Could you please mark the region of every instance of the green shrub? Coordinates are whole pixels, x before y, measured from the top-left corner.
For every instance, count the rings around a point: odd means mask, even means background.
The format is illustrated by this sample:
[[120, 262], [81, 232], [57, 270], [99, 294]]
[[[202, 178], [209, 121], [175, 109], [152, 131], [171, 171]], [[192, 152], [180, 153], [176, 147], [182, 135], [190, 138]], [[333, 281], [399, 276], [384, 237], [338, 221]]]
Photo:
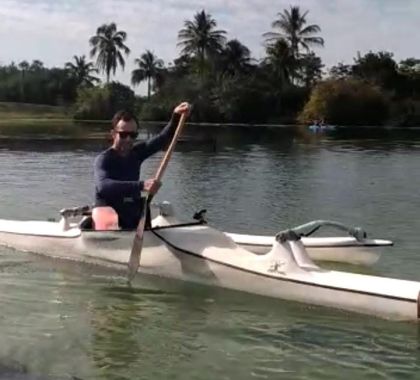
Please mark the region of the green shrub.
[[241, 77], [237, 78], [226, 79], [214, 89], [212, 99], [214, 105], [222, 117], [223, 121], [230, 122], [266, 122], [269, 114], [274, 112], [277, 101], [277, 97], [273, 95], [265, 85], [254, 78], [249, 78]]
[[392, 104], [391, 111], [390, 124], [394, 126], [417, 127], [420, 123], [420, 100], [408, 98], [394, 103]]
[[170, 117], [171, 109], [161, 102], [156, 101], [152, 100], [145, 102], [142, 106], [139, 113], [139, 120], [152, 121], [161, 121], [166, 120]]
[[78, 120], [110, 120], [117, 111], [123, 109], [134, 111], [136, 102], [135, 94], [129, 87], [117, 82], [113, 82], [102, 87], [83, 88], [79, 89], [74, 109], [74, 118]]
[[324, 119], [328, 123], [342, 125], [382, 125], [387, 119], [389, 112], [389, 104], [387, 99], [383, 93], [375, 86], [364, 81], [353, 79], [331, 79], [320, 83], [313, 90], [309, 100], [304, 107], [298, 118], [299, 122], [304, 123], [308, 123], [314, 120]]

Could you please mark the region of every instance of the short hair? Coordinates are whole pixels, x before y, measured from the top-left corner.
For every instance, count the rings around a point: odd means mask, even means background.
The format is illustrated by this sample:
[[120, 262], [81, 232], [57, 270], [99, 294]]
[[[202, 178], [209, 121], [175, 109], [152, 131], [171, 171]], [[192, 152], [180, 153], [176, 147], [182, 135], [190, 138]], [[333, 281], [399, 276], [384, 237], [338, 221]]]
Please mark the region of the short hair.
[[115, 129], [119, 121], [122, 120], [126, 122], [133, 120], [135, 121], [137, 128], [139, 128], [139, 123], [135, 115], [131, 112], [127, 110], [121, 110], [117, 112], [116, 112], [112, 119], [112, 128]]

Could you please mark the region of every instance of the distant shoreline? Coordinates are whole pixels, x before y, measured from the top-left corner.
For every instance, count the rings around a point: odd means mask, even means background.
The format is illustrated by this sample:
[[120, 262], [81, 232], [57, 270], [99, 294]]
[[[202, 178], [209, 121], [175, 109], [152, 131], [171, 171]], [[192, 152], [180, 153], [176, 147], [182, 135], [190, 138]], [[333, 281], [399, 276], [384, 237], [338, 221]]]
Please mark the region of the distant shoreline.
[[[70, 109], [65, 107], [23, 103], [16, 103], [0, 102], [0, 135], [14, 136], [21, 135], [37, 135], [42, 134], [61, 135], [66, 136], [83, 134], [85, 128], [107, 132], [108, 128], [111, 124], [111, 120], [75, 120], [70, 115]], [[296, 123], [234, 123], [212, 122], [187, 122], [188, 126], [206, 127], [235, 128], [300, 128], [304, 131], [309, 125], [303, 125]], [[373, 125], [361, 126], [338, 125], [336, 130], [343, 130], [347, 128], [367, 129], [402, 130], [408, 130], [419, 129], [420, 126], [399, 126], [387, 125], [377, 126]], [[140, 120], [141, 126], [162, 126], [166, 124], [167, 120], [155, 121], [157, 120]]]
[[[5, 118], [5, 115], [0, 115], [0, 130], [3, 125], [11, 124], [15, 125], [46, 124], [52, 124], [56, 123], [59, 125], [98, 125], [111, 125], [111, 120], [76, 120], [72, 118], [36, 118], [25, 117], [19, 118], [15, 117], [11, 118]], [[305, 127], [311, 126], [310, 123], [306, 124], [292, 123], [235, 123], [213, 122], [187, 122], [186, 125], [196, 126], [223, 127], [247, 127], [278, 128]], [[404, 126], [382, 125], [334, 125], [334, 127], [340, 128], [364, 128], [405, 129], [420, 128], [420, 123], [419, 126]], [[140, 118], [139, 123], [154, 126], [165, 125], [169, 120], [163, 120], [159, 121], [153, 120], [141, 120]]]

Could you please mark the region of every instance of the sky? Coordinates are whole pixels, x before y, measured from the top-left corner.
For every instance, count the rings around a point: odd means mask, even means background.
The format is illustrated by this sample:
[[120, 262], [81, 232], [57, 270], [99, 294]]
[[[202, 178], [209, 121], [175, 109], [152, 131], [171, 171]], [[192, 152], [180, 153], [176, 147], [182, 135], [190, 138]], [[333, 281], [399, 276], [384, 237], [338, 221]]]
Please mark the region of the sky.
[[[418, 38], [420, 27], [420, 0], [297, 0], [293, 1], [271, 0], [0, 0], [0, 65], [16, 61], [39, 59], [48, 67], [61, 67], [75, 55], [89, 55], [89, 38], [95, 34], [97, 27], [105, 23], [115, 22], [118, 29], [126, 31], [128, 35], [126, 42], [131, 51], [124, 71], [118, 69], [115, 79], [129, 85], [135, 59], [147, 49], [152, 51], [167, 64], [179, 55], [176, 36], [186, 20], [191, 20], [196, 12], [204, 9], [216, 19], [219, 28], [227, 31], [227, 39], [237, 38], [251, 50], [253, 57], [258, 59], [264, 56], [263, 33], [271, 30], [271, 23], [281, 11], [295, 5], [309, 11], [307, 21], [321, 26], [321, 35], [325, 41], [325, 47], [313, 49], [322, 59], [327, 68], [339, 62], [351, 63], [358, 52], [386, 50], [392, 52], [397, 61], [410, 57], [420, 58], [420, 44]], [[135, 91], [144, 93], [144, 85]]]

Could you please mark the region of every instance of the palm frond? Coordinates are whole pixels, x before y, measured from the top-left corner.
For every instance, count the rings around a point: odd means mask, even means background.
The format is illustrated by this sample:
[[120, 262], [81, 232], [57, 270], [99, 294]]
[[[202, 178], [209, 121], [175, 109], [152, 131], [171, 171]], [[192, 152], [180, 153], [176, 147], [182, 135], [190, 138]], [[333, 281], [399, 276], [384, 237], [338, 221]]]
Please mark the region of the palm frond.
[[318, 33], [322, 30], [321, 29], [318, 25], [313, 24], [306, 27], [300, 31], [300, 35], [304, 36], [307, 35], [311, 35], [317, 33]]

